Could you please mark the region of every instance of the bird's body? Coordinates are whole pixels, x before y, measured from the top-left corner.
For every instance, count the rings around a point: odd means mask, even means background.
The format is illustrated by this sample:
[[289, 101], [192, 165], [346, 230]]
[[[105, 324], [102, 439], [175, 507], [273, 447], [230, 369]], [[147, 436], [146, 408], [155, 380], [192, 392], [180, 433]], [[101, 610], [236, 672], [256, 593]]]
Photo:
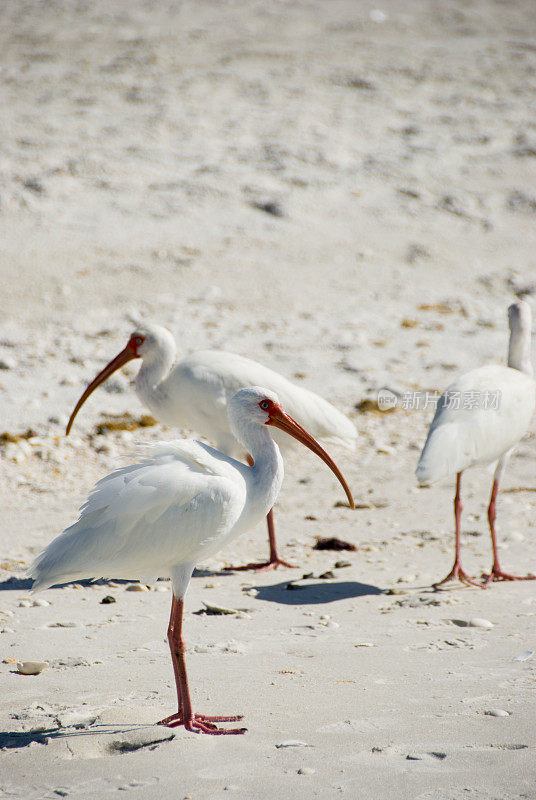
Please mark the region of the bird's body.
[[99, 577], [124, 577], [146, 579], [169, 574], [173, 587], [173, 602], [169, 636], [177, 686], [179, 711], [162, 722], [173, 725], [179, 724], [208, 733], [227, 732], [216, 729], [213, 722], [224, 718], [210, 718], [192, 714], [181, 635], [183, 599], [196, 562], [217, 551], [230, 540], [253, 526], [264, 517], [275, 501], [283, 479], [283, 462], [279, 449], [269, 433], [272, 426], [288, 432], [324, 460], [343, 484], [351, 505], [351, 494], [339, 471], [329, 457], [309, 434], [281, 409], [276, 394], [254, 387], [238, 391], [227, 405], [232, 433], [252, 455], [255, 465], [247, 466], [201, 442], [185, 440], [146, 447], [139, 462], [119, 469], [99, 482], [82, 508], [80, 519], [52, 542], [35, 561], [30, 569], [34, 591], [62, 582]]
[[[315, 393], [294, 384], [278, 373], [250, 359], [223, 351], [197, 351], [179, 362], [159, 381], [150, 364], [142, 363], [135, 382], [137, 396], [150, 408], [155, 417], [165, 424], [198, 432], [214, 443], [218, 449], [236, 458], [244, 459], [247, 455], [243, 446], [231, 432], [226, 411], [229, 400], [241, 387], [251, 385], [267, 386], [278, 395], [283, 405], [296, 420], [320, 440], [349, 447], [354, 447], [357, 433], [351, 421], [331, 404]], [[276, 431], [274, 437], [283, 453], [295, 447], [295, 441], [284, 432]]]
[[457, 484], [455, 503], [456, 533], [456, 554], [453, 569], [439, 585], [456, 577], [467, 583], [474, 583], [462, 569], [460, 561], [461, 475], [464, 470], [474, 466], [496, 464], [491, 498], [488, 513], [494, 557], [494, 563], [488, 580], [515, 579], [499, 568], [495, 534], [495, 503], [500, 478], [512, 451], [524, 435], [534, 414], [536, 403], [536, 385], [533, 378], [530, 357], [531, 309], [525, 301], [510, 306], [509, 317], [511, 330], [508, 366], [488, 365], [466, 373], [448, 387], [439, 400], [416, 471], [419, 484], [428, 485], [456, 474]]
[[149, 582], [157, 577], [171, 577], [175, 565], [191, 565], [215, 553], [230, 539], [253, 526], [264, 517], [279, 490], [283, 472], [280, 454], [270, 491], [255, 479], [264, 472], [262, 462], [253, 470], [199, 441], [188, 439], [148, 446], [137, 463], [119, 469], [99, 481], [81, 510], [81, 518], [53, 542], [34, 564], [32, 573], [37, 579], [34, 589], [41, 589], [65, 581], [104, 577], [134, 578]]
[[[232, 457], [244, 459], [250, 456], [231, 430], [227, 410], [230, 399], [242, 387], [252, 385], [266, 386], [277, 394], [289, 414], [321, 441], [341, 444], [353, 449], [358, 434], [351, 421], [331, 404], [315, 393], [294, 384], [276, 372], [248, 358], [222, 351], [197, 351], [174, 365], [176, 349], [174, 339], [167, 329], [154, 325], [145, 325], [132, 334], [125, 349], [118, 354], [90, 384], [78, 402], [69, 420], [68, 433], [79, 409], [93, 390], [116, 370], [132, 358], [141, 358], [142, 362], [135, 381], [136, 391], [141, 401], [148, 406], [156, 418], [165, 424], [196, 432], [210, 440], [221, 451]], [[267, 563], [248, 565], [256, 568], [285, 564], [278, 556], [270, 509], [268, 517], [270, 541], [270, 559]], [[276, 431], [274, 438], [283, 451], [293, 448], [293, 439], [284, 432]]]
[[[534, 412], [535, 400], [535, 384], [531, 377], [515, 369], [498, 365], [488, 365], [466, 373], [448, 387], [439, 400], [416, 473], [420, 484], [430, 484], [474, 466], [491, 464], [515, 447], [526, 431]], [[459, 399], [460, 407], [456, 407]]]

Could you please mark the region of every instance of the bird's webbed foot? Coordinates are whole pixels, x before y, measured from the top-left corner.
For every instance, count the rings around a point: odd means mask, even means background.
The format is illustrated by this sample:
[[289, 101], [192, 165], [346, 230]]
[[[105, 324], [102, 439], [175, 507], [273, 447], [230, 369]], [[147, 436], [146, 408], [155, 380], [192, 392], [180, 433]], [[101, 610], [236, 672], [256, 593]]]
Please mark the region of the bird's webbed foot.
[[531, 574], [524, 576], [516, 576], [505, 572], [498, 566], [494, 565], [490, 573], [489, 574], [483, 573], [482, 576], [484, 585], [487, 586], [489, 583], [501, 581], [536, 580], [536, 575]]
[[294, 568], [294, 565], [278, 557], [276, 557], [264, 562], [252, 562], [246, 565], [225, 567], [224, 570], [235, 571], [267, 571], [272, 569], [276, 569], [280, 566], [288, 568]]
[[469, 576], [463, 569], [460, 562], [456, 561], [455, 562], [451, 570], [446, 577], [439, 581], [432, 584], [433, 589], [436, 590], [443, 585], [452, 581], [458, 580], [463, 584], [467, 586], [475, 586], [479, 588], [485, 588], [485, 586]]
[[213, 735], [234, 735], [246, 733], [247, 728], [237, 728], [225, 729], [219, 728], [213, 723], [218, 722], [234, 722], [242, 719], [242, 715], [227, 716], [219, 715], [215, 716], [211, 716], [200, 714], [193, 714], [190, 719], [185, 719], [182, 712], [177, 712], [156, 723], [171, 728], [182, 726], [188, 731]]

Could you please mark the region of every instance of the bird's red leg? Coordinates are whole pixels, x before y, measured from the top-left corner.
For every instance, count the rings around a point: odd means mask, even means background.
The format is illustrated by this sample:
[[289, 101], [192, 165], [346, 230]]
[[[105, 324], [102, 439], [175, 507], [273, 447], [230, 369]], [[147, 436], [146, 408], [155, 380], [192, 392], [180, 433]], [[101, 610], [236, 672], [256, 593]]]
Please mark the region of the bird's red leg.
[[[293, 567], [293, 565], [279, 557], [277, 549], [273, 516], [273, 508], [267, 513], [267, 523], [270, 552], [269, 560], [265, 562], [254, 562], [238, 567], [226, 567], [226, 569], [236, 571], [252, 570], [261, 571], [266, 571], [270, 569], [277, 569], [278, 566]], [[253, 467], [254, 461], [248, 453], [247, 458], [248, 465]]]
[[466, 574], [461, 565], [460, 550], [461, 552], [460, 541], [461, 515], [463, 508], [461, 500], [461, 473], [457, 473], [456, 486], [456, 492], [454, 500], [455, 524], [455, 560], [452, 568], [448, 575], [440, 581], [431, 585], [435, 589], [448, 582], [458, 579], [463, 583], [467, 585], [473, 585], [481, 587], [481, 585]]
[[267, 524], [269, 540], [270, 556], [268, 564], [260, 566], [260, 569], [268, 569], [272, 568], [276, 569], [279, 565], [291, 568], [293, 565], [286, 561], [280, 558], [278, 554], [275, 533], [275, 529], [273, 515], [273, 508], [267, 513]]
[[183, 599], [173, 596], [170, 620], [168, 631], [168, 636], [176, 683], [178, 702], [178, 711], [157, 723], [169, 727], [177, 727], [182, 725], [189, 731], [205, 733], [214, 735], [239, 734], [246, 732], [246, 728], [224, 729], [218, 729], [214, 722], [241, 720], [242, 716], [210, 716], [193, 713], [188, 683], [185, 660], [185, 645], [182, 636], [183, 606]]
[[508, 580], [531, 580], [536, 578], [534, 575], [520, 576], [515, 576], [511, 574], [503, 572], [499, 563], [498, 551], [496, 539], [495, 525], [496, 515], [496, 501], [498, 490], [498, 480], [494, 480], [492, 490], [490, 501], [488, 508], [488, 519], [490, 530], [493, 554], [493, 563], [491, 572], [487, 575], [483, 575], [485, 585], [493, 581]]

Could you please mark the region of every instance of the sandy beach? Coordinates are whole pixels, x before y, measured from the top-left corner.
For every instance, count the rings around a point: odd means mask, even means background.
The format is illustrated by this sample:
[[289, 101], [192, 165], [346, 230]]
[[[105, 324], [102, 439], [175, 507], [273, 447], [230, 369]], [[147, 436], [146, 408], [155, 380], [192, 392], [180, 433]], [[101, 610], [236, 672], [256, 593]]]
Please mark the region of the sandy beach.
[[[536, 581], [499, 583], [484, 591], [453, 584], [437, 593], [430, 586], [449, 571], [453, 556], [453, 480], [420, 490], [413, 475], [434, 409], [402, 401], [413, 393], [435, 397], [459, 374], [487, 363], [505, 364], [508, 336], [506, 309], [520, 294], [536, 291], [536, 16], [529, 0], [393, 0], [375, 5], [356, 0], [212, 1], [4, 0], [0, 8], [0, 267], [3, 301], [0, 322], [1, 489], [0, 572], [1, 713], [0, 798], [26, 800], [132, 798], [187, 800], [515, 800], [536, 798], [535, 668]], [[225, 572], [223, 567], [266, 556], [266, 533], [262, 525], [198, 567], [186, 597], [187, 658], [195, 706], [205, 713], [242, 713], [248, 733], [239, 737], [209, 737], [155, 726], [177, 703], [166, 635], [171, 593], [168, 580], [142, 585], [114, 580], [31, 593], [25, 570], [42, 548], [72, 522], [92, 486], [140, 443], [190, 434], [163, 425], [97, 433], [102, 420], [128, 411], [136, 421], [146, 412], [131, 384], [138, 367], [134, 361], [91, 396], [67, 440], [64, 427], [82, 390], [143, 321], [167, 326], [176, 338], [180, 358], [197, 349], [221, 349], [249, 356], [324, 396], [352, 419], [359, 433], [357, 450], [331, 450], [353, 491], [358, 508], [351, 512], [333, 475], [304, 450], [285, 459], [285, 481], [275, 510], [282, 556], [296, 567], [263, 573]], [[536, 451], [533, 425], [510, 460], [499, 494], [497, 524], [503, 566], [517, 574], [536, 572]], [[490, 571], [491, 551], [486, 515], [493, 472], [485, 468], [464, 475], [463, 559], [470, 575]], [[355, 544], [355, 551], [315, 551], [319, 536], [335, 536]], [[382, 387], [399, 398], [392, 414], [373, 409]], [[19, 675], [17, 662], [49, 662], [40, 675]], [[238, 613], [205, 614], [206, 603]]]

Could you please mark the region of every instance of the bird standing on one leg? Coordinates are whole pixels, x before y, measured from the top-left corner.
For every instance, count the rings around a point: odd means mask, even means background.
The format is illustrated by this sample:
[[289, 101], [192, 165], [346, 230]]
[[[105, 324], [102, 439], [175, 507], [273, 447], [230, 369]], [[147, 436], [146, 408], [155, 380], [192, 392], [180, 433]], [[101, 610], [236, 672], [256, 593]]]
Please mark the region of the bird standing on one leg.
[[[339, 444], [354, 449], [357, 432], [352, 422], [330, 403], [311, 391], [295, 385], [276, 372], [256, 362], [238, 355], [221, 351], [198, 351], [174, 365], [176, 351], [175, 342], [170, 332], [163, 327], [146, 324], [132, 334], [126, 346], [90, 383], [78, 401], [70, 417], [66, 432], [67, 436], [78, 412], [86, 400], [98, 386], [130, 360], [140, 358], [142, 362], [135, 382], [136, 392], [141, 401], [148, 406], [157, 419], [165, 424], [194, 431], [212, 441], [219, 450], [235, 458], [251, 461], [251, 456], [234, 435], [230, 427], [226, 409], [231, 398], [242, 386], [257, 385], [265, 386], [277, 393], [282, 404], [295, 419], [321, 441]], [[237, 569], [266, 569], [292, 565], [280, 558], [277, 549], [272, 508], [267, 515], [270, 554], [268, 561], [249, 564]], [[277, 432], [275, 439], [284, 452], [295, 444], [287, 434]]]
[[230, 431], [252, 456], [254, 465], [247, 466], [203, 443], [190, 439], [144, 447], [144, 457], [138, 463], [121, 468], [99, 481], [83, 507], [80, 519], [52, 542], [37, 558], [30, 569], [34, 591], [60, 583], [89, 578], [116, 577], [151, 579], [168, 574], [172, 579], [173, 597], [168, 635], [177, 691], [178, 711], [160, 722], [171, 727], [182, 725], [187, 729], [212, 734], [242, 733], [244, 729], [219, 730], [215, 722], [239, 720], [239, 716], [207, 716], [193, 713], [186, 671], [184, 642], [182, 636], [183, 599], [196, 563], [217, 551], [235, 537], [256, 525], [274, 504], [283, 480], [283, 460], [270, 432], [274, 427], [285, 432], [310, 449], [330, 467], [344, 488], [350, 507], [354, 507], [352, 495], [342, 475], [330, 457], [307, 431], [282, 409], [275, 393], [254, 386], [238, 391], [228, 403]]
[[499, 482], [509, 457], [527, 430], [534, 413], [536, 402], [536, 388], [531, 360], [531, 332], [532, 318], [530, 306], [526, 301], [519, 301], [508, 308], [510, 336], [507, 366], [485, 366], [467, 373], [450, 385], [439, 400], [416, 471], [419, 483], [426, 485], [456, 474], [455, 515], [455, 559], [452, 569], [445, 578], [433, 585], [437, 587], [457, 578], [467, 585], [480, 585], [463, 570], [460, 557], [461, 491], [461, 477], [464, 470], [472, 466], [496, 463], [488, 514], [493, 554], [493, 564], [489, 575], [485, 576], [485, 585], [491, 581], [533, 579], [532, 575], [520, 577], [504, 572], [500, 566], [495, 532], [496, 504]]

